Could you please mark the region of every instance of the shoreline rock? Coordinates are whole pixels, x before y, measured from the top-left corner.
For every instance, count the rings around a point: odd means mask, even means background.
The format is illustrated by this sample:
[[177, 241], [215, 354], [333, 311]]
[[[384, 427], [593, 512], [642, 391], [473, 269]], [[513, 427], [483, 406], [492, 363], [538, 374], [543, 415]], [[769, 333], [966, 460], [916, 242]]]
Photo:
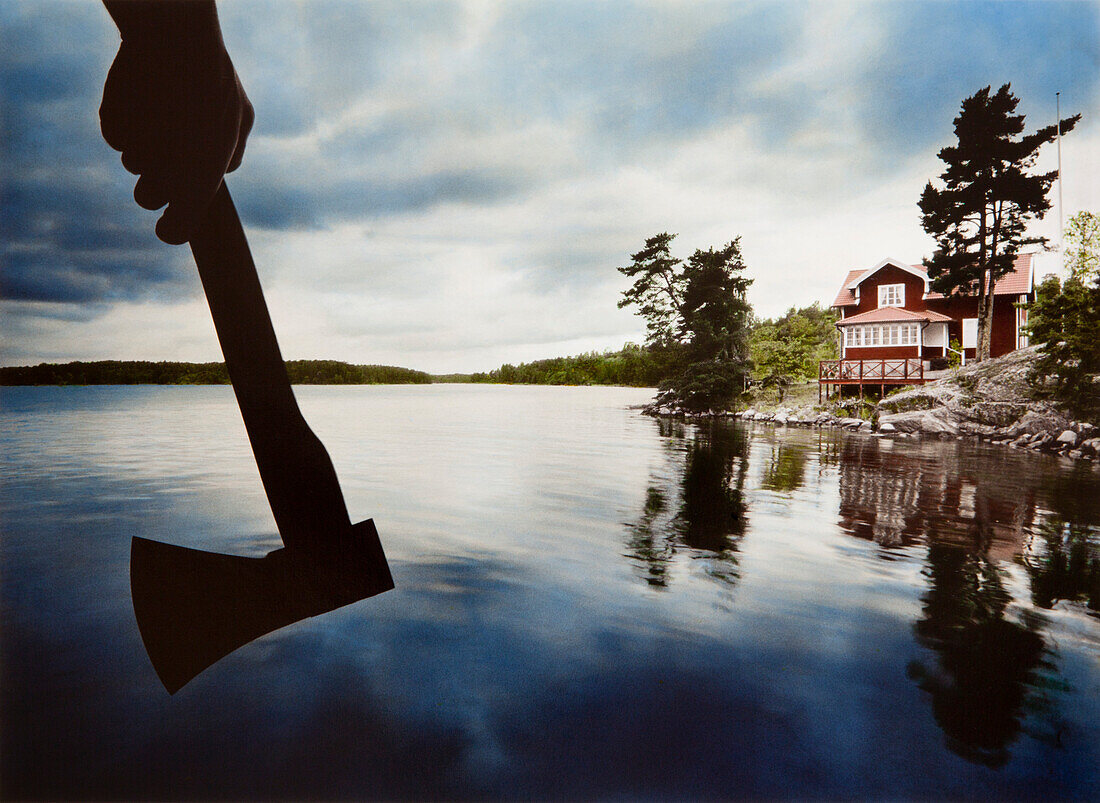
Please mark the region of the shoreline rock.
[[860, 406], [871, 408], [871, 420], [827, 412], [818, 407], [782, 407], [766, 412], [755, 408], [713, 416], [689, 416], [671, 411], [647, 410], [650, 415], [697, 420], [718, 417], [786, 426], [833, 427], [893, 438], [935, 437], [940, 438], [972, 438], [1009, 447], [1056, 455], [1100, 466], [1100, 426], [1095, 422], [1075, 421], [1049, 401], [1032, 399], [1028, 376], [1038, 353], [1037, 347], [1029, 347], [998, 358], [958, 369], [947, 377], [888, 396], [877, 403], [865, 402]]

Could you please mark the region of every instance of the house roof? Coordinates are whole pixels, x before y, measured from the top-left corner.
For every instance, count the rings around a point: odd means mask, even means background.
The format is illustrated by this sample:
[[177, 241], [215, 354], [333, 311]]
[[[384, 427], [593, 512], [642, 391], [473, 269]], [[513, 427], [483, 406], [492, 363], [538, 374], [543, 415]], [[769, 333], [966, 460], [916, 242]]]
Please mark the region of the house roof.
[[899, 260], [888, 258], [882, 261], [870, 269], [862, 272], [860, 276], [847, 283], [846, 287], [853, 289], [860, 284], [882, 269], [888, 266], [892, 266], [910, 273], [926, 282], [929, 280], [924, 266], [909, 265]]
[[[994, 295], [1017, 295], [1030, 293], [1033, 289], [1034, 273], [1034, 253], [1017, 254], [1012, 272], [1000, 278], [994, 288]], [[940, 299], [945, 298], [942, 294], [930, 291], [925, 294], [925, 299]]]
[[[832, 306], [837, 308], [857, 304], [854, 291], [857, 286], [887, 265], [894, 265], [910, 272], [928, 281], [926, 269], [921, 265], [908, 266], [890, 258], [869, 269], [849, 271]], [[1018, 295], [1032, 292], [1034, 278], [1034, 253], [1017, 254], [1012, 272], [998, 280], [994, 291], [994, 295]], [[924, 299], [944, 299], [942, 294], [929, 290], [925, 294]]]
[[834, 302], [831, 307], [841, 307], [855, 304], [856, 302], [853, 290], [854, 285], [853, 283], [858, 277], [867, 272], [864, 268], [849, 271]]
[[917, 311], [896, 307], [881, 307], [861, 314], [845, 318], [837, 322], [837, 326], [882, 322], [951, 322], [953, 319], [946, 315], [929, 310]]

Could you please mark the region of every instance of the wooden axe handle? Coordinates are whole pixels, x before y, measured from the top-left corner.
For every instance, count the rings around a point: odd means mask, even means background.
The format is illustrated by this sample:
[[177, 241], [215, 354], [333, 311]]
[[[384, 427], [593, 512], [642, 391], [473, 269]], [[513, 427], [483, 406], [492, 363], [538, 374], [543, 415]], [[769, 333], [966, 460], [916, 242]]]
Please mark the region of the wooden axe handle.
[[190, 243], [233, 387], [264, 486], [281, 537], [287, 549], [337, 547], [348, 538], [351, 525], [336, 473], [326, 450], [304, 420], [295, 399], [242, 225], [224, 181], [213, 199], [206, 218], [191, 238]]

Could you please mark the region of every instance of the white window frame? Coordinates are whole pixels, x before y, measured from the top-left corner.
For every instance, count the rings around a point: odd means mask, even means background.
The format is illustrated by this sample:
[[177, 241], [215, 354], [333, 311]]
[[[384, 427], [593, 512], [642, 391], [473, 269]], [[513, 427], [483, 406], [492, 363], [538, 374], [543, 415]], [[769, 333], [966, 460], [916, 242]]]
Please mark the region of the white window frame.
[[878, 286], [878, 307], [904, 307], [905, 299], [905, 287], [904, 283], [898, 283], [896, 284], [884, 284]]
[[857, 347], [900, 346], [920, 346], [920, 323], [888, 323], [886, 324], [869, 324], [844, 327], [844, 348]]

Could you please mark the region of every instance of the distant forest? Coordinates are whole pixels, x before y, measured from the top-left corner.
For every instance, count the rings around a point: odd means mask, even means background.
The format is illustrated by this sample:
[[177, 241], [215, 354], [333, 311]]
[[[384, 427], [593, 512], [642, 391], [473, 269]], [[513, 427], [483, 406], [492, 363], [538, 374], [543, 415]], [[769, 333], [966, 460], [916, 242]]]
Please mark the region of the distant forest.
[[[659, 352], [628, 343], [622, 350], [542, 360], [516, 365], [506, 364], [495, 370], [471, 374], [431, 375], [425, 372], [393, 366], [357, 365], [328, 360], [299, 360], [286, 362], [291, 383], [304, 385], [353, 384], [503, 383], [509, 384], [657, 386], [668, 373], [668, 365]], [[109, 385], [154, 384], [187, 385], [230, 384], [224, 363], [149, 362], [145, 361], [96, 361], [16, 367], [0, 367], [0, 386], [27, 385]]]
[[[143, 361], [96, 361], [0, 368], [0, 385], [110, 385], [155, 384], [185, 385], [230, 384], [224, 363], [149, 362]], [[294, 384], [424, 384], [432, 382], [431, 376], [424, 372], [398, 367], [374, 365], [356, 365], [330, 360], [294, 360], [286, 363], [290, 381]]]
[[435, 381], [454, 381], [488, 383], [562, 385], [614, 385], [644, 387], [655, 387], [670, 374], [669, 362], [659, 350], [628, 344], [619, 351], [591, 352], [575, 356], [545, 359], [516, 365], [506, 364], [495, 370], [485, 373], [476, 373], [459, 377], [437, 377]]

